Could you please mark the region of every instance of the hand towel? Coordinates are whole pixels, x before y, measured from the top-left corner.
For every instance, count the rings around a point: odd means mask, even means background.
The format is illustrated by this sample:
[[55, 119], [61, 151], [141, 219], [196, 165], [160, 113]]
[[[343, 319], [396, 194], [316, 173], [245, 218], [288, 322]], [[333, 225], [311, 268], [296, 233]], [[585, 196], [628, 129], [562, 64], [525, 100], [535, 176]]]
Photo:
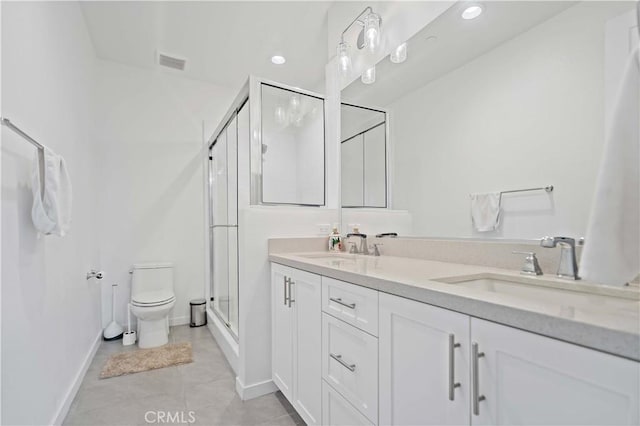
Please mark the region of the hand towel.
[[640, 271], [640, 92], [640, 53], [637, 47], [629, 59], [617, 98], [611, 126], [607, 133], [607, 138], [597, 180], [595, 196], [590, 215], [585, 241], [585, 245], [581, 259], [580, 276], [588, 280], [609, 285], [622, 285], [634, 279]]
[[470, 194], [471, 202], [471, 212], [472, 222], [475, 228], [479, 232], [487, 232], [496, 230], [499, 226], [500, 214], [500, 192], [495, 193], [475, 194]]
[[[62, 157], [45, 147], [43, 155], [43, 164], [41, 164], [38, 152], [34, 158], [32, 173], [32, 183], [33, 203], [31, 215], [35, 228], [43, 234], [63, 236], [69, 231], [71, 220], [72, 194], [71, 183], [65, 162]], [[40, 173], [45, 173], [42, 181]]]

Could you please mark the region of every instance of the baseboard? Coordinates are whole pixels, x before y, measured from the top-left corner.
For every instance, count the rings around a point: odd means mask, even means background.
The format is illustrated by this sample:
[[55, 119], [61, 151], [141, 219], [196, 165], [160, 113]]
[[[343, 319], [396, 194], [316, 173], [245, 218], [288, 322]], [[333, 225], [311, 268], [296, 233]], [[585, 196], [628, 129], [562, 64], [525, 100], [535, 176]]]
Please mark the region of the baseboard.
[[239, 356], [239, 348], [238, 344], [222, 322], [207, 308], [207, 327], [212, 334], [221, 349], [232, 369], [237, 376], [238, 372]]
[[102, 330], [100, 330], [85, 358], [70, 387], [67, 391], [63, 400], [54, 417], [52, 422], [49, 424], [56, 425], [60, 425], [64, 422], [72, 403], [80, 387], [88, 369], [99, 347], [102, 340]]
[[186, 316], [183, 316], [179, 317], [175, 317], [169, 318], [169, 324], [170, 326], [174, 326], [185, 325], [190, 324], [190, 317]]
[[257, 383], [247, 386], [243, 384], [239, 377], [236, 377], [236, 390], [242, 401], [244, 401], [259, 397], [277, 391], [278, 389], [273, 380], [269, 380], [262, 382]]

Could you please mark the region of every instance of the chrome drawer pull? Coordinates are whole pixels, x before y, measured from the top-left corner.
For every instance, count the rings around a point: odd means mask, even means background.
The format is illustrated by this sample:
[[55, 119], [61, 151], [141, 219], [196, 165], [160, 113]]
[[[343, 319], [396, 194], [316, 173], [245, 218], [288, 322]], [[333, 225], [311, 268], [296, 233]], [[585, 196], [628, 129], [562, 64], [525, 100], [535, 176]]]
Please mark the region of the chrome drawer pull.
[[449, 400], [453, 402], [455, 397], [454, 392], [455, 388], [461, 387], [461, 383], [455, 381], [455, 354], [454, 352], [455, 348], [459, 348], [462, 345], [459, 343], [455, 343], [455, 338], [454, 334], [449, 334], [449, 389]]
[[288, 279], [285, 275], [283, 281], [284, 289], [283, 287], [284, 299], [284, 304], [286, 307], [288, 300], [287, 293], [287, 289]]
[[343, 366], [352, 372], [356, 370], [356, 365], [354, 364], [349, 364], [347, 363], [343, 360], [341, 355], [331, 354], [330, 355], [331, 359], [332, 358], [342, 365]]
[[479, 403], [486, 399], [484, 395], [480, 395], [479, 388], [479, 369], [478, 364], [479, 358], [486, 356], [484, 353], [478, 351], [478, 343], [472, 343], [472, 358], [473, 380], [473, 414], [477, 416], [479, 415]]
[[291, 308], [291, 307], [292, 302], [296, 302], [295, 301], [292, 297], [292, 285], [294, 285], [296, 283], [292, 281], [292, 278], [289, 278], [288, 284], [289, 292], [288, 303], [288, 307]]
[[350, 303], [350, 304], [343, 302], [341, 298], [330, 298], [329, 300], [334, 302], [351, 309], [355, 309], [356, 305], [355, 303]]

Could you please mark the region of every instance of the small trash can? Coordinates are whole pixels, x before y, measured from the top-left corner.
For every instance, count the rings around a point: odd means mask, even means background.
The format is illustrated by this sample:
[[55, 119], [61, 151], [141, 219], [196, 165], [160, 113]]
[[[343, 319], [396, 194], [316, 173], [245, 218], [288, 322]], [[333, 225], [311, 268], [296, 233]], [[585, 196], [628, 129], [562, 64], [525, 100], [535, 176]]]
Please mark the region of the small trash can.
[[205, 299], [195, 299], [190, 301], [190, 327], [199, 327], [207, 324], [206, 307], [206, 303]]

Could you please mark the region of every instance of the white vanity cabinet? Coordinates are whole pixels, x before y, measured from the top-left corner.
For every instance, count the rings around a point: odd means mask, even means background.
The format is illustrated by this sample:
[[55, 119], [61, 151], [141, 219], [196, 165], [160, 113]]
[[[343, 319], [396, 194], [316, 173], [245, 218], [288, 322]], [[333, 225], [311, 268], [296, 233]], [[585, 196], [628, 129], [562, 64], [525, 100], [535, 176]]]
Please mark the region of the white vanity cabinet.
[[395, 296], [379, 293], [379, 384], [379, 423], [385, 425], [430, 425], [469, 424], [470, 383], [469, 356], [470, 316]]
[[[581, 425], [636, 425], [640, 423], [639, 413], [640, 395], [640, 363], [568, 343], [479, 319], [471, 318], [471, 342], [477, 346], [480, 357], [471, 359], [472, 368], [477, 364], [477, 397], [485, 396], [471, 417], [471, 423], [475, 425], [564, 425], [568, 424]], [[475, 404], [476, 394], [472, 393], [472, 409]]]
[[321, 276], [276, 264], [272, 264], [272, 379], [308, 425], [317, 425], [321, 424], [321, 402], [322, 398], [321, 377]]
[[593, 425], [618, 424], [635, 425], [639, 423], [640, 379], [640, 363], [579, 346], [406, 299], [381, 293], [379, 336], [380, 424], [425, 425], [429, 424], [448, 425], [454, 424], [491, 425]]
[[453, 425], [640, 425], [640, 363], [630, 360], [449, 310], [272, 263], [273, 343], [273, 380], [308, 424]]

